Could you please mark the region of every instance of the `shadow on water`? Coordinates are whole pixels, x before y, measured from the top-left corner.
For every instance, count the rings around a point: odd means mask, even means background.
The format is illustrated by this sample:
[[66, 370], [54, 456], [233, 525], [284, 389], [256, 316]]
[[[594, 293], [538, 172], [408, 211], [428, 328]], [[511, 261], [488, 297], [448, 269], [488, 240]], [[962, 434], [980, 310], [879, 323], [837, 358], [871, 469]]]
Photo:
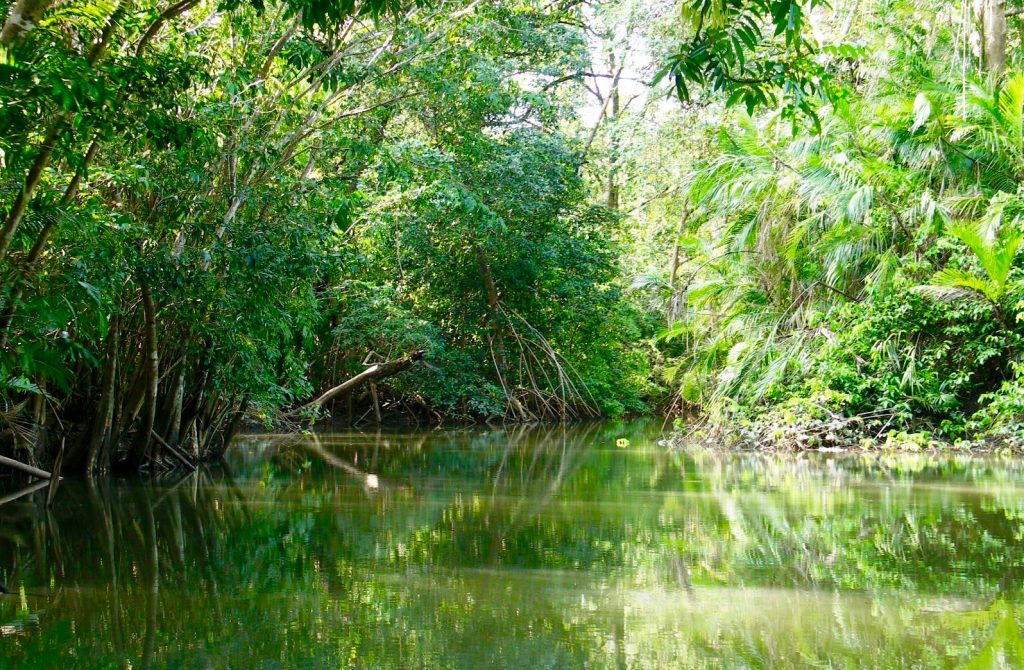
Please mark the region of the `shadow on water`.
[[241, 437], [223, 466], [172, 479], [65, 480], [53, 505], [47, 509], [44, 489], [22, 492], [13, 480], [0, 497], [0, 578], [13, 592], [0, 598], [0, 668], [285, 667], [429, 668], [896, 667], [1017, 667], [1024, 662], [1024, 646], [1018, 629], [1024, 560], [1024, 463], [957, 457], [789, 457], [670, 451], [659, 445], [654, 424], [592, 424], [485, 430]]

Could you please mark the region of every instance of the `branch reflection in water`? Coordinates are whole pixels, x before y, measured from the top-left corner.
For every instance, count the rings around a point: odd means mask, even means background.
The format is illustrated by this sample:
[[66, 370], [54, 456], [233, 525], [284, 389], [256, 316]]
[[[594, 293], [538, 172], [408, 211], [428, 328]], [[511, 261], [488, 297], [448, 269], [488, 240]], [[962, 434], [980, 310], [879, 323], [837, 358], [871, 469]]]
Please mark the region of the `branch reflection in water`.
[[805, 667], [816, 662], [839, 667], [947, 667], [989, 659], [1023, 662], [1017, 622], [1020, 615], [1024, 463], [1012, 460], [928, 456], [763, 455], [670, 451], [658, 444], [657, 425], [592, 423], [570, 426], [241, 437], [224, 465], [166, 478], [65, 479], [52, 506], [47, 509], [45, 487], [23, 491], [18, 481], [5, 481], [0, 508], [0, 579], [14, 593], [0, 597], [0, 665], [19, 667], [382, 667]]

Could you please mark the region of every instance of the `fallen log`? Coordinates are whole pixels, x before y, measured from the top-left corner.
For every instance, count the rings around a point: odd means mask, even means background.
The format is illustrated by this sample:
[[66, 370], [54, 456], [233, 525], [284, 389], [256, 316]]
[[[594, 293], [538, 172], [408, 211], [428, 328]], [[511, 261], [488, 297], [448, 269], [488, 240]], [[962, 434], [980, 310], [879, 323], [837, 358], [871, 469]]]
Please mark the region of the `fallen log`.
[[37, 478], [49, 480], [52, 475], [46, 471], [21, 462], [11, 458], [0, 456], [0, 465], [4, 465], [31, 475]]
[[365, 383], [382, 379], [392, 376], [408, 368], [424, 357], [424, 350], [418, 350], [394, 360], [373, 365], [342, 383], [328, 390], [312, 401], [298, 408], [295, 413], [300, 413], [305, 410], [317, 408], [334, 398], [346, 393], [350, 393]]

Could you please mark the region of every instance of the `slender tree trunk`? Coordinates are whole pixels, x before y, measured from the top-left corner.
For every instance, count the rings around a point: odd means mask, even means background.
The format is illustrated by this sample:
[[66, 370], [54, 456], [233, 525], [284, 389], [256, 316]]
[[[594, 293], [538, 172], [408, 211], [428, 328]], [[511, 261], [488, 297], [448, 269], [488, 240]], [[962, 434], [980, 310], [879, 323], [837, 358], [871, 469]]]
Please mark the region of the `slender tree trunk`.
[[849, 35], [852, 28], [854, 20], [858, 14], [860, 9], [861, 0], [855, 0], [848, 13], [840, 31], [839, 38], [840, 42], [845, 41]]
[[157, 398], [159, 382], [159, 356], [155, 306], [149, 285], [144, 279], [140, 281], [145, 323], [145, 346], [146, 356], [145, 363], [146, 387], [142, 422], [135, 440], [132, 461], [134, 465], [140, 465], [150, 454], [150, 449], [157, 408]]
[[[607, 193], [607, 207], [616, 212], [620, 207], [620, 188], [618, 182], [618, 169], [617, 165], [619, 149], [617, 137], [615, 135], [616, 130], [613, 126], [610, 157], [611, 163], [609, 170]], [[610, 102], [609, 117], [614, 121], [620, 115], [620, 103], [619, 80], [617, 76], [612, 80], [609, 96]], [[613, 52], [609, 57], [610, 71], [616, 71], [616, 58]]]
[[[207, 446], [203, 452], [203, 456], [204, 460], [217, 460], [223, 457], [233, 438], [237, 433], [250, 403], [248, 396], [245, 396], [237, 407], [233, 407], [233, 401], [229, 411], [230, 417], [226, 426], [220, 435], [221, 439], [221, 444], [219, 448], [215, 450], [211, 449], [212, 439], [207, 439]], [[219, 428], [219, 420], [216, 428]]]
[[51, 159], [58, 139], [67, 121], [61, 116], [51, 123], [38, 150], [26, 177], [17, 194], [11, 207], [4, 218], [3, 224], [0, 228], [0, 262], [5, 258], [15, 234], [23, 219], [24, 215], [43, 174]]
[[369, 385], [372, 400], [375, 419], [376, 424], [380, 425], [382, 419], [376, 383], [371, 381]]
[[[20, 276], [14, 280], [10, 295], [0, 316], [0, 349], [6, 347], [13, 319], [25, 289], [25, 285], [41, 257], [50, 236], [56, 226], [58, 220], [57, 216], [51, 216], [44, 224], [37, 235], [32, 247], [21, 268]], [[94, 157], [98, 147], [98, 140], [93, 140], [86, 152], [82, 163], [78, 168], [65, 190], [60, 201], [60, 206], [65, 207], [71, 203], [77, 194], [85, 170]]]
[[33, 397], [33, 405], [32, 409], [33, 421], [36, 436], [35, 445], [35, 454], [42, 454], [46, 452], [48, 441], [47, 410], [47, 398], [45, 394], [45, 382], [40, 379], [37, 384], [42, 392]]
[[670, 265], [669, 288], [671, 292], [667, 312], [667, 325], [671, 326], [678, 312], [677, 305], [678, 300], [677, 291], [677, 283], [680, 260], [681, 245], [680, 241], [686, 225], [689, 215], [689, 207], [684, 205], [683, 211], [679, 219], [674, 241]]
[[[126, 392], [119, 394], [120, 400], [113, 431], [115, 441], [120, 441], [136, 419], [143, 405], [145, 396], [146, 376], [145, 370], [141, 370], [137, 374]], [[126, 370], [133, 369], [133, 365], [124, 364], [121, 368]], [[146, 357], [143, 353], [143, 362]]]
[[272, 46], [264, 61], [257, 75], [257, 80], [264, 80], [268, 75], [275, 59], [300, 26], [302, 19], [302, 10], [300, 10], [292, 23]]
[[[179, 439], [190, 439], [190, 435], [195, 427], [203, 406], [203, 402], [210, 374], [209, 367], [205, 363], [201, 364], [194, 391], [189, 394], [187, 403], [183, 402], [181, 424]], [[196, 449], [198, 454], [198, 445]]]
[[152, 23], [142, 37], [137, 45], [135, 53], [136, 57], [141, 56], [151, 41], [157, 36], [164, 25], [169, 21], [179, 16], [197, 4], [200, 0], [182, 0], [173, 4], [158, 16], [156, 20]]
[[482, 280], [484, 285], [488, 311], [488, 317], [491, 327], [491, 339], [494, 350], [495, 362], [499, 372], [503, 379], [507, 371], [506, 351], [500, 317], [500, 297], [492, 275], [490, 266], [485, 255], [478, 246], [475, 251]]
[[95, 418], [86, 461], [86, 473], [91, 475], [98, 470], [103, 472], [109, 468], [109, 450], [106, 445], [112, 439], [111, 432], [115, 402], [114, 398], [120, 334], [120, 317], [114, 312], [110, 320], [106, 354], [102, 378], [102, 388], [98, 411]]
[[[59, 138], [68, 124], [69, 116], [63, 113], [50, 123], [30, 168], [10, 210], [5, 215], [3, 224], [0, 228], [0, 262], [5, 258], [15, 234], [22, 221], [41, 179], [43, 172], [50, 162]], [[120, 6], [109, 19], [99, 39], [88, 52], [86, 60], [90, 67], [101, 58], [110, 42], [121, 17], [126, 9]], [[20, 0], [24, 3], [37, 3], [41, 0]]]
[[491, 327], [491, 340], [495, 365], [499, 380], [504, 391], [509, 405], [522, 421], [534, 418], [531, 413], [514, 394], [507, 382], [509, 366], [508, 367], [501, 315], [500, 297], [492, 275], [490, 266], [482, 250], [477, 246], [476, 252], [479, 268], [484, 284], [488, 309], [488, 317]]
[[[182, 0], [164, 11], [144, 34], [136, 49], [136, 57], [141, 56], [161, 28], [166, 22], [179, 16], [196, 4], [199, 0]], [[84, 174], [99, 148], [99, 137], [97, 134], [91, 141], [82, 161], [65, 190], [61, 200], [61, 206], [67, 206], [77, 194]], [[113, 15], [105, 27], [100, 39], [88, 53], [87, 61], [91, 65], [98, 61], [105, 52], [113, 36], [114, 31], [125, 10], [122, 6]], [[56, 217], [48, 221], [39, 232], [26, 262], [26, 273], [39, 258], [57, 222]], [[16, 206], [8, 214], [8, 219], [12, 218], [18, 205], [22, 208], [13, 222], [12, 229], [9, 234], [12, 238], [24, 214], [24, 209], [31, 200], [35, 188], [38, 184], [38, 176], [30, 188], [23, 188], [15, 202]], [[49, 145], [49, 152], [44, 156], [42, 150], [37, 157], [37, 163], [41, 156], [47, 164], [53, 152], [53, 146], [61, 131], [60, 124], [55, 124], [56, 133], [52, 142], [47, 143], [44, 139], [43, 150]], [[0, 260], [2, 260], [10, 243], [9, 239], [5, 242], [4, 237], [7, 233], [8, 223], [5, 219], [4, 227], [0, 233]], [[31, 182], [32, 170], [26, 180], [26, 187]], [[40, 2], [40, 0], [22, 0], [26, 2]], [[53, 0], [43, 0], [47, 5]], [[44, 163], [40, 172], [47, 167]]]
[[[581, 160], [577, 169], [581, 169], [589, 154], [591, 148], [601, 127], [603, 122], [609, 118], [609, 105], [611, 101], [611, 97], [601, 98], [598, 92], [598, 100], [601, 104], [601, 108], [599, 116], [589, 133], [581, 154]], [[612, 80], [611, 87], [613, 90], [617, 90], [619, 80], [624, 68], [621, 63], [617, 69], [611, 73]]]
[[170, 444], [175, 446], [179, 443], [182, 417], [184, 390], [184, 360], [176, 373], [172, 386], [173, 392], [164, 431], [164, 439]]
[[51, 475], [46, 471], [10, 458], [0, 456], [0, 466], [4, 466], [19, 470], [40, 479], [49, 479]]

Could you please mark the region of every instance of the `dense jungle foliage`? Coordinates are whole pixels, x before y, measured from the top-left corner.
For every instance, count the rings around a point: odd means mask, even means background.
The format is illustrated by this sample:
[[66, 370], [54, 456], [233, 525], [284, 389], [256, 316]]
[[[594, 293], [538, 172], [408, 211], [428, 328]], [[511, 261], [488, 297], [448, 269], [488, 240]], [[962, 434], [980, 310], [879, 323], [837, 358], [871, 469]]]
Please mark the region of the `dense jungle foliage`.
[[1016, 438], [1024, 404], [1020, 362], [1024, 281], [1017, 253], [1024, 237], [1018, 180], [1024, 169], [1024, 65], [1019, 58], [1021, 7], [993, 0], [956, 4], [891, 0], [557, 1], [326, 1], [0, 0], [0, 300], [0, 374], [4, 451], [25, 462], [100, 470], [121, 465], [188, 465], [218, 456], [244, 420], [294, 428], [328, 415], [353, 423], [399, 416], [422, 422], [559, 420], [667, 410], [708, 417], [726, 436], [773, 447], [893, 440], [916, 446], [938, 439]]
[[[641, 343], [655, 324], [626, 299], [618, 263], [623, 251], [620, 216], [592, 202], [581, 172], [583, 151], [575, 135], [562, 129], [575, 108], [574, 74], [585, 70], [589, 55], [578, 9], [538, 2], [402, 5], [390, 2], [264, 5], [186, 0], [176, 3], [19, 2], [5, 8], [0, 146], [5, 176], [1, 192], [4, 307], [0, 327], [7, 436], [26, 460], [42, 459], [65, 441], [67, 462], [93, 469], [171, 460], [180, 464], [216, 455], [245, 416], [294, 426], [334, 407], [354, 421], [368, 412], [403, 412], [427, 419], [559, 419], [643, 410], [648, 367]], [[378, 388], [372, 374], [356, 399], [336, 386], [357, 374], [411, 369]]]
[[[707, 56], [701, 80], [718, 93], [675, 108], [665, 103], [622, 120], [619, 133], [631, 139], [622, 159], [630, 193], [623, 201], [644, 203], [643, 213], [628, 224], [653, 243], [651, 257], [635, 256], [637, 283], [665, 308], [667, 328], [661, 338], [664, 378], [679, 389], [678, 406], [710, 415], [714, 430], [704, 435], [770, 447], [869, 446], [880, 442], [913, 447], [984, 438], [1001, 445], [1017, 445], [1024, 411], [1024, 380], [1019, 376], [1024, 298], [1019, 251], [1024, 235], [1020, 181], [1024, 168], [1024, 73], [1020, 55], [1020, 7], [1012, 3], [939, 3], [865, 0], [831, 5], [808, 3], [784, 22], [771, 6], [778, 29], [773, 42], [746, 49], [746, 19], [759, 3], [725, 3], [707, 31], [718, 31], [722, 62]], [[639, 24], [649, 44], [677, 43], [675, 9], [668, 9], [662, 32], [648, 18]], [[686, 84], [696, 79], [676, 59], [669, 69]], [[768, 79], [773, 95], [762, 98]]]

